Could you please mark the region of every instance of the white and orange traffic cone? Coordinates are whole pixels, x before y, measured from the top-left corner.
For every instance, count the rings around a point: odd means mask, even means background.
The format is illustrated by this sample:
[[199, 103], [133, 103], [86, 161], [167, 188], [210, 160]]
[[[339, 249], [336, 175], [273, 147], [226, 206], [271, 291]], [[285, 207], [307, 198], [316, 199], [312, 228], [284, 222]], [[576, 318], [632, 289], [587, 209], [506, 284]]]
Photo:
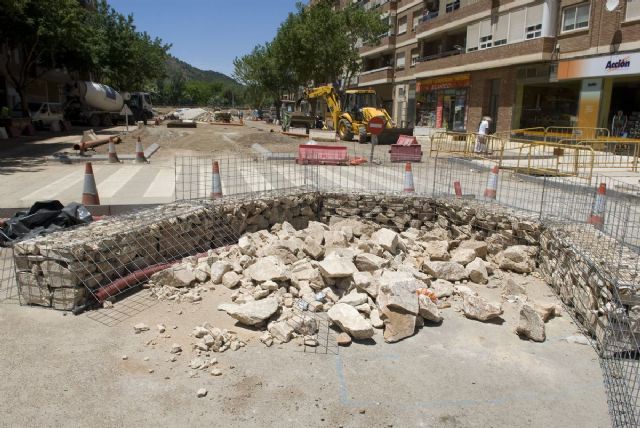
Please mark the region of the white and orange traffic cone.
[[82, 204], [86, 206], [89, 205], [100, 205], [100, 202], [95, 180], [94, 176], [91, 162], [86, 162], [85, 167], [84, 183], [83, 187], [82, 200]]
[[211, 199], [219, 199], [223, 197], [220, 177], [220, 173], [218, 161], [213, 161], [212, 166], [212, 189], [210, 195]]
[[484, 193], [485, 198], [494, 200], [496, 199], [497, 191], [498, 180], [499, 168], [498, 166], [494, 166], [490, 171], [488, 177], [487, 186]]
[[604, 226], [605, 215], [606, 201], [606, 183], [601, 183], [598, 187], [595, 200], [592, 207], [591, 213], [587, 221], [588, 224], [593, 224], [595, 228], [601, 230]]
[[111, 163], [120, 163], [120, 161], [117, 155], [115, 145], [113, 139], [110, 139], [108, 145], [108, 162]]
[[459, 181], [455, 181], [454, 183], [454, 187], [456, 198], [462, 198], [463, 194], [462, 193], [461, 183]]
[[415, 191], [412, 171], [412, 167], [410, 162], [407, 162], [405, 166], [404, 181], [404, 192], [406, 192], [411, 193]]
[[146, 163], [148, 162], [146, 158], [145, 157], [141, 139], [139, 136], [136, 143], [136, 154], [135, 163]]

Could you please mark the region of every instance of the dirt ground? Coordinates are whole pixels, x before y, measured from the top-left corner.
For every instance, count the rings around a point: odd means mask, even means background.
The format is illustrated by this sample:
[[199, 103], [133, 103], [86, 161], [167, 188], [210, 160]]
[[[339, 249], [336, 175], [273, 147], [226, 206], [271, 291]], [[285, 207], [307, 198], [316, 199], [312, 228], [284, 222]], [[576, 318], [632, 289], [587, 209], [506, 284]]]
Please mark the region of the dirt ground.
[[[459, 301], [443, 311], [443, 324], [424, 326], [416, 335], [393, 345], [385, 343], [379, 330], [371, 341], [353, 344], [348, 348], [329, 347], [329, 354], [305, 354], [298, 340], [268, 348], [257, 340], [260, 333], [241, 326], [216, 307], [230, 299], [230, 291], [218, 285], [198, 304], [144, 301], [145, 290], [118, 303], [113, 309], [88, 312], [78, 317], [56, 311], [0, 304], [0, 334], [4, 341], [0, 351], [0, 410], [3, 426], [149, 426], [206, 425], [221, 426], [398, 427], [421, 426], [454, 427], [521, 427], [609, 426], [604, 389], [596, 355], [590, 346], [567, 342], [565, 338], [578, 332], [566, 312], [547, 323], [547, 342], [537, 343], [522, 340], [513, 332], [518, 318], [516, 303], [505, 303], [503, 321], [484, 323], [467, 319], [458, 311]], [[235, 352], [211, 353], [223, 375], [213, 377], [208, 370], [193, 370], [187, 366], [196, 353], [190, 346], [196, 339], [190, 336], [194, 327], [205, 322], [234, 331], [248, 345]], [[516, 278], [535, 302], [558, 302], [550, 289], [539, 279], [529, 276]], [[467, 284], [492, 301], [500, 300], [500, 289]], [[184, 349], [172, 363], [170, 349], [175, 342]], [[142, 322], [151, 330], [135, 335], [133, 325]], [[195, 398], [200, 387], [209, 390], [205, 398]], [[157, 324], [167, 325], [165, 334], [158, 333]], [[498, 285], [500, 280], [493, 278], [491, 285]]]

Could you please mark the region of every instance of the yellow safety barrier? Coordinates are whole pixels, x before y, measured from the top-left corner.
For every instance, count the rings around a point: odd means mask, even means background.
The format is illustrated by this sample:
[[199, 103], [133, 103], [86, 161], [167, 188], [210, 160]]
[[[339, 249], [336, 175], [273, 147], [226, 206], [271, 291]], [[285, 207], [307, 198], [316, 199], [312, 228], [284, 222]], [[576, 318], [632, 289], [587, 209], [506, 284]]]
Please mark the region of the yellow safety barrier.
[[505, 143], [503, 139], [494, 135], [485, 135], [474, 133], [444, 132], [439, 132], [432, 135], [431, 139], [430, 156], [435, 152], [437, 157], [442, 153], [447, 153], [459, 156], [478, 159], [501, 159]]
[[594, 167], [602, 169], [614, 169], [621, 168], [628, 169], [633, 172], [637, 172], [640, 154], [640, 140], [615, 137], [609, 137], [605, 139], [589, 140], [581, 140], [577, 143], [582, 146], [589, 146], [594, 150], [595, 156]]
[[523, 140], [534, 141], [554, 142], [567, 141], [591, 140], [604, 138], [608, 138], [610, 134], [608, 129], [604, 128], [576, 127], [568, 127], [551, 126], [547, 127], [539, 127], [515, 129], [498, 134], [503, 138], [514, 138]]
[[592, 147], [573, 144], [564, 144], [544, 142], [531, 142], [521, 146], [514, 166], [511, 168], [508, 162], [504, 162], [502, 168], [509, 168], [519, 173], [523, 173], [531, 175], [552, 176], [572, 176], [582, 178], [590, 182], [593, 176], [593, 172], [595, 161], [595, 152]]

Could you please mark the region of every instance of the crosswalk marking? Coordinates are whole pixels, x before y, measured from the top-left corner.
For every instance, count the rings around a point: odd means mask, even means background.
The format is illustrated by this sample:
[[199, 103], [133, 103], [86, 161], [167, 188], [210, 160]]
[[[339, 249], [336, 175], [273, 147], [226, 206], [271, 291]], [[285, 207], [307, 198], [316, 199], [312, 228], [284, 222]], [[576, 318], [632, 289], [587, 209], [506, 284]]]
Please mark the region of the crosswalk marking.
[[251, 192], [268, 191], [273, 189], [271, 182], [267, 181], [264, 176], [257, 168], [251, 167], [244, 167], [239, 170], [244, 180], [248, 185], [248, 189], [247, 190]]
[[49, 199], [55, 199], [55, 195], [56, 195], [80, 182], [84, 179], [84, 173], [81, 171], [74, 171], [55, 181], [27, 195], [20, 199], [22, 201], [33, 201]]
[[112, 173], [105, 179], [97, 183], [100, 196], [104, 198], [111, 198], [127, 184], [136, 174], [142, 170], [143, 166], [122, 166]]
[[159, 197], [169, 197], [173, 195], [175, 185], [174, 182], [175, 177], [173, 169], [165, 168], [167, 169], [162, 169], [158, 172], [146, 191], [142, 197], [148, 198]]

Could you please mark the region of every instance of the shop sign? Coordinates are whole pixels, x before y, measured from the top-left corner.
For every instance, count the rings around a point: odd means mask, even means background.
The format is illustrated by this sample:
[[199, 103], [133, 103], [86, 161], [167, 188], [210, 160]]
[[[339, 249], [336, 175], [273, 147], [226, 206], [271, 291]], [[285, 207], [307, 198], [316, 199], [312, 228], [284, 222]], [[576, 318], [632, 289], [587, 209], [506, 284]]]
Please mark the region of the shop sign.
[[426, 92], [443, 89], [451, 89], [468, 87], [470, 84], [470, 76], [468, 73], [459, 75], [426, 79], [418, 81], [416, 87], [416, 91], [421, 92]]
[[585, 59], [561, 61], [558, 66], [558, 80], [562, 80], [579, 78], [598, 77], [616, 76], [623, 75], [640, 74], [640, 53], [631, 53], [633, 54], [613, 55], [603, 56]]

